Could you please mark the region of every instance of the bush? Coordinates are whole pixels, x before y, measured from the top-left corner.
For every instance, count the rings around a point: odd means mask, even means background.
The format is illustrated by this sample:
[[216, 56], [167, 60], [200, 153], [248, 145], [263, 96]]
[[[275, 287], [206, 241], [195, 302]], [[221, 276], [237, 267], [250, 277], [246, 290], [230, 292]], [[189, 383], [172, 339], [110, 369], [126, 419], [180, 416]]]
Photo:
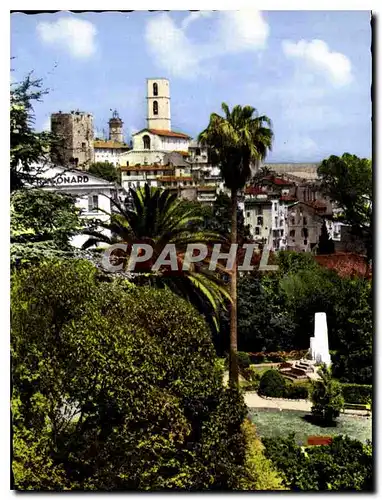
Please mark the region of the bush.
[[294, 435], [284, 438], [263, 438], [263, 443], [265, 447], [265, 454], [279, 471], [286, 485], [293, 491], [373, 491], [373, 463], [371, 445], [362, 443], [345, 436], [335, 436], [330, 445], [308, 447], [304, 449], [295, 444]]
[[286, 387], [285, 397], [289, 399], [308, 399], [309, 395], [309, 389], [310, 385], [306, 384], [292, 383], [293, 384], [288, 384]]
[[345, 383], [341, 384], [342, 394], [346, 403], [357, 404], [366, 404], [370, 403], [372, 399], [373, 391], [372, 385], [348, 384]]
[[311, 395], [312, 405], [312, 415], [323, 422], [330, 423], [334, 422], [339, 415], [344, 405], [344, 400], [342, 394], [340, 383], [332, 379], [331, 373], [329, 369], [324, 367], [318, 372], [321, 376], [321, 380], [313, 381], [313, 390]]
[[249, 356], [246, 352], [238, 351], [237, 354], [238, 365], [240, 373], [242, 373], [247, 369], [248, 369], [251, 363], [250, 360]]
[[99, 282], [95, 268], [88, 261], [63, 261], [51, 261], [13, 273], [11, 294], [12, 317], [12, 376], [13, 460], [14, 488], [21, 490], [59, 491], [176, 490], [231, 490], [237, 487], [244, 470], [245, 458], [245, 441], [241, 427], [247, 410], [238, 391], [223, 388], [221, 370], [217, 369], [215, 353], [205, 321], [192, 306], [169, 291], [140, 287], [126, 288], [125, 281]]
[[256, 433], [255, 427], [250, 421], [245, 420], [243, 427], [243, 431], [246, 438], [247, 446], [245, 469], [246, 467], [246, 473], [239, 486], [239, 490], [250, 491], [275, 491], [288, 489], [283, 484], [281, 477], [272, 463], [264, 454], [264, 447], [260, 439]]
[[276, 370], [267, 370], [262, 376], [260, 381], [259, 390], [259, 394], [263, 396], [270, 397], [275, 397], [280, 398], [285, 397], [286, 389], [286, 382], [283, 376]]

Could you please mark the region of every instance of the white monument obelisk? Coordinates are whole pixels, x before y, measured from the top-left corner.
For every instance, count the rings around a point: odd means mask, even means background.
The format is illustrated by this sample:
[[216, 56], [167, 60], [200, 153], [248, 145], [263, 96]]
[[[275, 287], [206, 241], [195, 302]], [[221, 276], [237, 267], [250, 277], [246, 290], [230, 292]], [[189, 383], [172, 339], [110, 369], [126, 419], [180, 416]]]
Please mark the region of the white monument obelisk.
[[314, 337], [310, 337], [310, 353], [314, 361], [318, 363], [323, 363], [329, 367], [331, 366], [331, 358], [329, 352], [328, 333], [326, 317], [326, 313], [315, 313], [315, 318]]

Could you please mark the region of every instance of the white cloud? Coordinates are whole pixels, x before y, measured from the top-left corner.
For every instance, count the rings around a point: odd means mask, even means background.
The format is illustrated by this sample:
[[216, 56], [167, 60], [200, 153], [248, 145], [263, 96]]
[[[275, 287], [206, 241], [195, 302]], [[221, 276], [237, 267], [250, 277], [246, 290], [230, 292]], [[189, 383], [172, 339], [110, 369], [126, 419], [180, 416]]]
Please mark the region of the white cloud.
[[68, 50], [74, 57], [83, 58], [89, 57], [95, 53], [96, 49], [95, 39], [97, 31], [94, 25], [90, 21], [66, 17], [64, 17], [52, 22], [40, 22], [37, 26], [37, 32], [40, 38], [44, 43], [61, 47]]
[[[201, 74], [208, 75], [212, 69], [206, 61], [223, 56], [228, 53], [235, 53], [245, 51], [258, 51], [264, 48], [269, 34], [269, 27], [259, 11], [226, 11], [214, 12], [202, 11], [188, 14], [179, 26], [174, 21], [168, 13], [162, 13], [157, 15], [149, 20], [146, 26], [145, 37], [147, 45], [157, 64], [173, 75], [185, 78], [191, 78]], [[211, 24], [213, 36], [208, 42], [202, 43], [194, 42], [185, 31], [191, 24], [203, 18], [211, 17], [213, 13], [214, 18]]]
[[213, 11], [199, 11], [195, 12], [191, 12], [182, 22], [181, 25], [182, 29], [186, 29], [190, 24], [199, 19], [205, 17], [210, 17], [213, 13]]
[[301, 40], [297, 42], [292, 42], [286, 39], [282, 43], [282, 48], [284, 53], [287, 57], [302, 60], [311, 67], [324, 71], [333, 84], [341, 86], [350, 83], [352, 79], [351, 63], [347, 56], [341, 53], [332, 51], [324, 41], [315, 39], [311, 41]]

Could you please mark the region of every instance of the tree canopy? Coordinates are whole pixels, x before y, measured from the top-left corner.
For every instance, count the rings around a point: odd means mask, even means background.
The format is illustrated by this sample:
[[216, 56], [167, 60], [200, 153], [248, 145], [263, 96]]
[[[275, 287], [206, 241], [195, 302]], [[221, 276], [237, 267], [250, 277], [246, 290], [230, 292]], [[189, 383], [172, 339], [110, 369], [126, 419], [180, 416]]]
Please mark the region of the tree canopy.
[[323, 161], [318, 169], [318, 174], [321, 180], [323, 191], [337, 204], [341, 211], [338, 219], [352, 226], [354, 232], [364, 240], [368, 258], [371, 259], [372, 255], [372, 193], [373, 189], [372, 174], [372, 164], [370, 159], [360, 158], [355, 155], [346, 153], [339, 157], [333, 155]]
[[245, 442], [241, 427], [246, 412], [243, 400], [239, 393], [223, 387], [221, 371], [217, 369], [214, 350], [206, 323], [192, 306], [169, 291], [129, 285], [125, 280], [99, 281], [93, 264], [80, 260], [47, 260], [38, 266], [15, 272], [12, 277], [12, 352], [13, 378], [12, 401], [14, 441], [13, 466], [16, 489], [119, 491], [124, 490], [214, 490], [235, 489], [243, 474], [245, 462]]

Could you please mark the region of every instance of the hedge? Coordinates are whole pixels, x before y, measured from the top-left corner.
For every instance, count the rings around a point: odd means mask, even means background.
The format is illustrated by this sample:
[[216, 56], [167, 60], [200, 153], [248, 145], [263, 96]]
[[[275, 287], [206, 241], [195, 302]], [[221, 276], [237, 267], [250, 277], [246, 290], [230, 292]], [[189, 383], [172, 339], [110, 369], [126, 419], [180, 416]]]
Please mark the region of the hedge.
[[348, 383], [342, 383], [341, 386], [343, 396], [346, 403], [361, 404], [366, 404], [371, 402], [373, 390], [371, 385], [352, 384]]
[[283, 362], [287, 360], [298, 360], [303, 358], [307, 356], [307, 350], [296, 350], [288, 352], [287, 351], [265, 352], [249, 352], [248, 355], [251, 363], [255, 364], [266, 363], [274, 363]]

